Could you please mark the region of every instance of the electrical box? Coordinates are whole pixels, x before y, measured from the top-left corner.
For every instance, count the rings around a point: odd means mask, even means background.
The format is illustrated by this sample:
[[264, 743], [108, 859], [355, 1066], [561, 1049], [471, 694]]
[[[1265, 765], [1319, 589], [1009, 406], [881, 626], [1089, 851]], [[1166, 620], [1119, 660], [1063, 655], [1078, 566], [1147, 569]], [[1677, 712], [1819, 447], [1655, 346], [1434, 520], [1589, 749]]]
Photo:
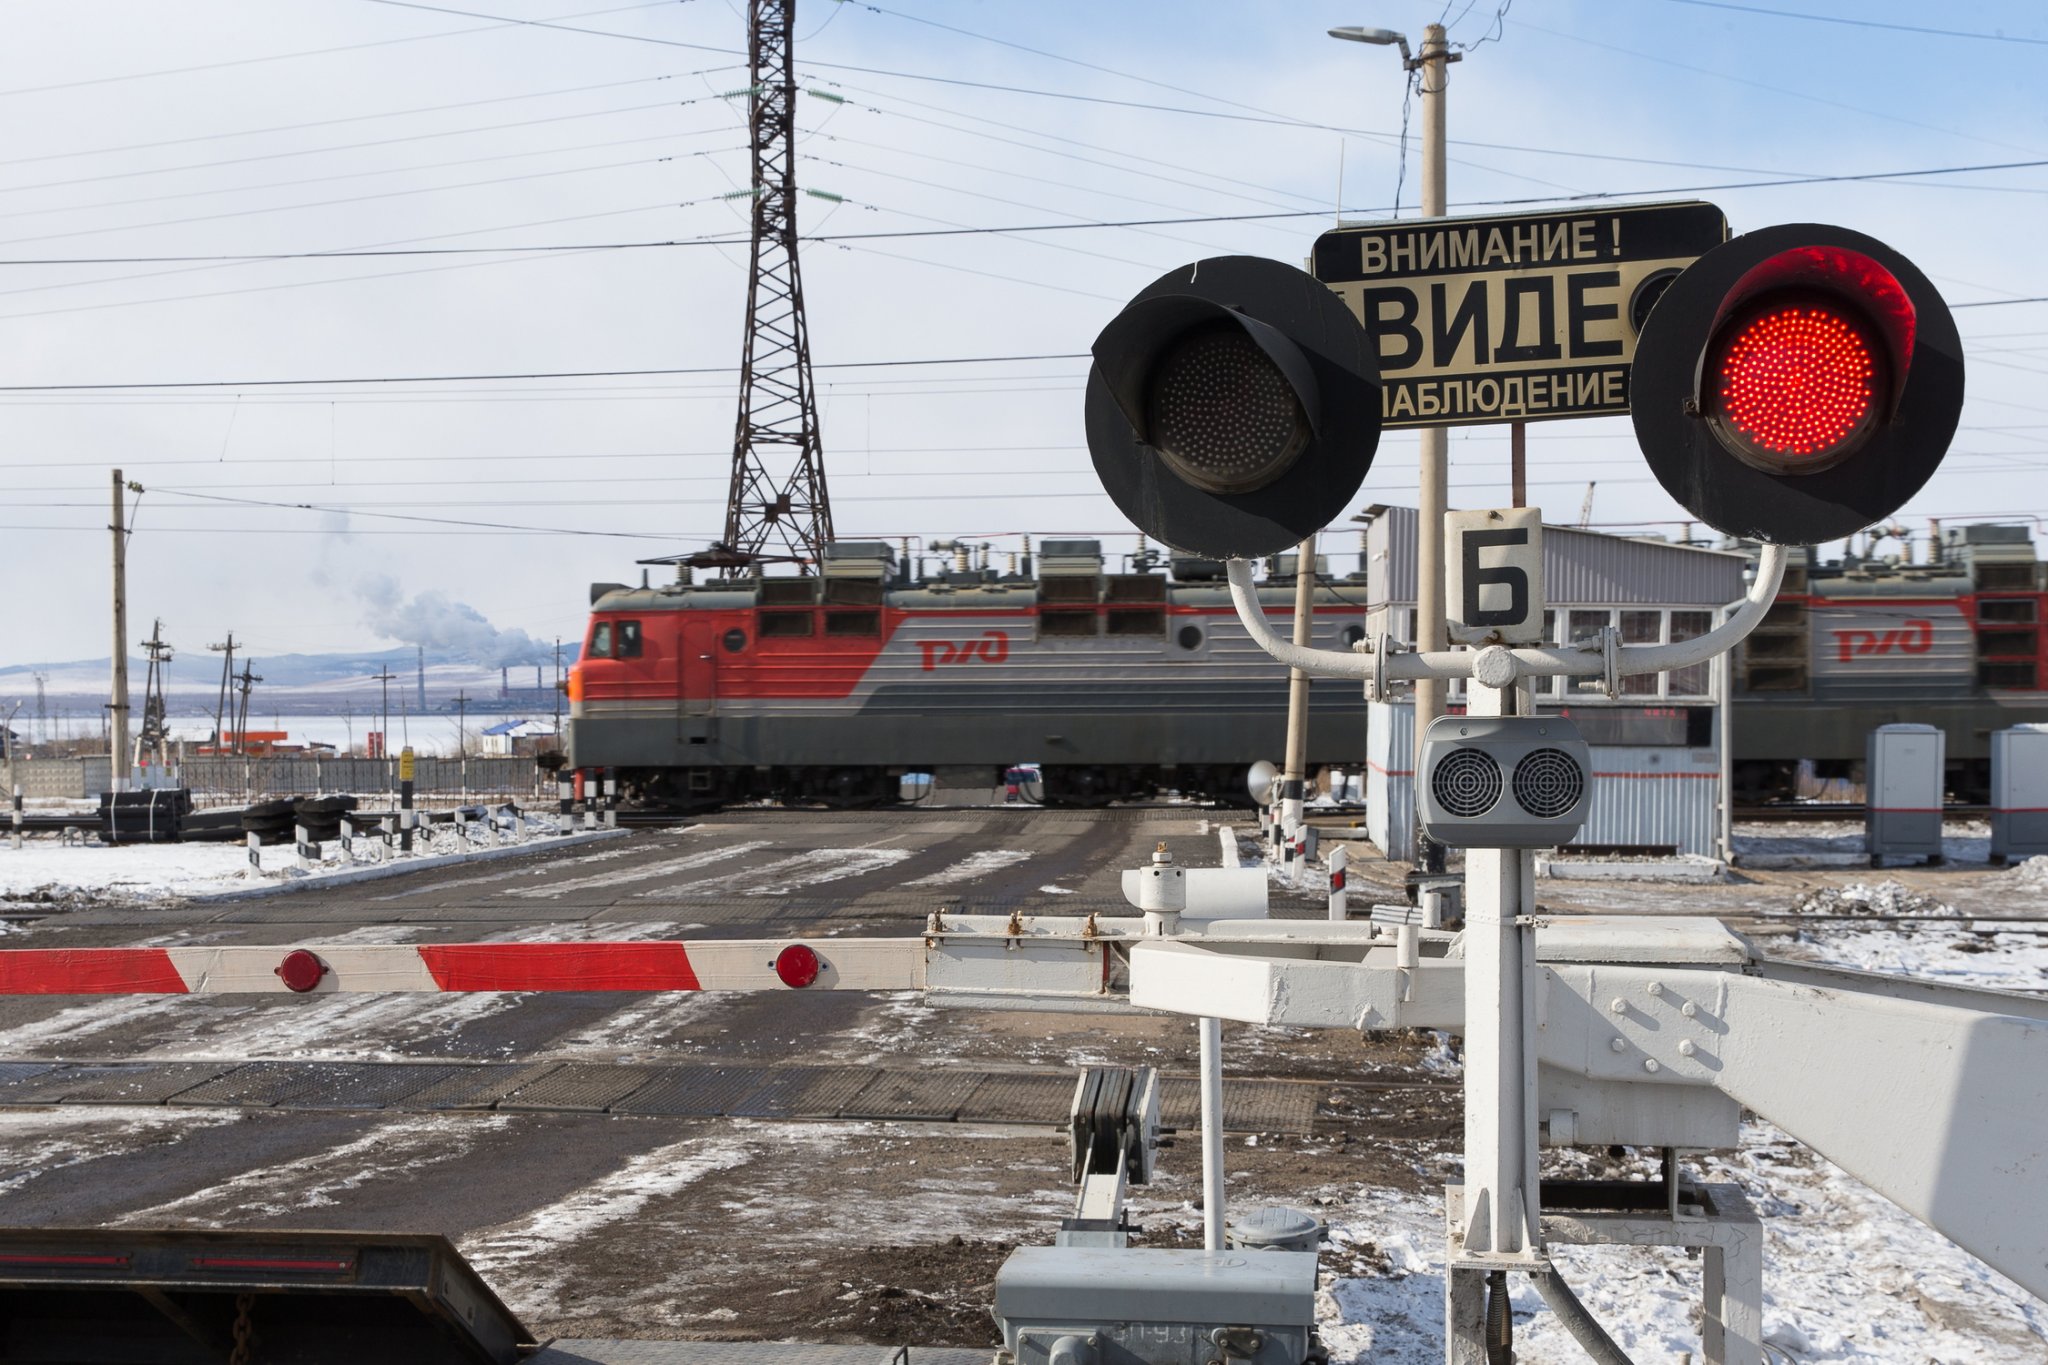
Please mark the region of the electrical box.
[[1314, 1331], [1317, 1257], [1310, 1251], [1223, 1251], [1056, 1246], [1018, 1248], [1002, 1266], [996, 1278], [994, 1312], [1003, 1335], [1002, 1359], [1013, 1365], [1203, 1365], [1220, 1360], [1235, 1365], [1300, 1365], [1322, 1353]]
[[1503, 717], [1443, 716], [1431, 722], [1426, 732], [1419, 766], [1418, 805], [1422, 828], [1431, 838], [1450, 846], [1472, 848], [1553, 847], [1569, 841], [1585, 823], [1593, 782], [1589, 748], [1570, 721], [1557, 716]]
[[1991, 734], [1991, 857], [1994, 863], [2048, 854], [2048, 725], [2024, 724]]
[[1945, 748], [1945, 734], [1938, 727], [1924, 724], [1906, 723], [1876, 727], [1868, 738], [1866, 756], [1866, 844], [1872, 867], [1889, 857], [1920, 857], [1931, 863], [1941, 862]]

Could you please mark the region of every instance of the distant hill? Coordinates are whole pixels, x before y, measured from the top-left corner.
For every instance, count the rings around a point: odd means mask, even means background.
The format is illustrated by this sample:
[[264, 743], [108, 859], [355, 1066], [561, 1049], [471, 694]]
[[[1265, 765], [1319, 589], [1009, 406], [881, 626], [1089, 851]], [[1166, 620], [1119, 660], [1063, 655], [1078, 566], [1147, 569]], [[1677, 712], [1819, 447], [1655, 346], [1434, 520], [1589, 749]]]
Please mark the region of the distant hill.
[[[384, 685], [376, 675], [389, 671], [392, 694], [418, 689], [418, 653], [404, 647], [385, 650], [328, 654], [252, 655], [251, 660], [261, 695], [282, 700], [323, 700], [379, 697]], [[426, 658], [426, 683], [429, 696], [438, 699], [461, 691], [482, 702], [498, 697], [502, 683], [521, 693], [553, 688], [554, 667], [513, 666], [507, 671], [429, 652]], [[35, 674], [44, 674], [47, 697], [104, 697], [110, 685], [111, 660], [105, 658], [0, 666], [0, 704], [35, 696]], [[216, 695], [221, 677], [221, 655], [203, 652], [179, 652], [165, 670], [166, 695], [183, 698]], [[139, 697], [147, 672], [146, 659], [130, 657], [130, 687]], [[578, 648], [564, 645], [563, 668], [576, 660]], [[235, 667], [239, 673], [243, 658], [238, 654]]]

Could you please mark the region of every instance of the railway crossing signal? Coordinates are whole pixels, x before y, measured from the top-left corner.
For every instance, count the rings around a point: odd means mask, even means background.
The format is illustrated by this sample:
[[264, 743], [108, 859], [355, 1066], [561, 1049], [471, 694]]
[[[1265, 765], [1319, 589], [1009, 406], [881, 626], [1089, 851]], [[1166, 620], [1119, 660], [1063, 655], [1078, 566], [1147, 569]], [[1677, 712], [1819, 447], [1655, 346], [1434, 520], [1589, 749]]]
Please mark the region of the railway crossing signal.
[[1796, 223], [1748, 233], [1708, 252], [1671, 282], [1645, 321], [1631, 379], [1631, 416], [1642, 451], [1662, 486], [1700, 520], [1729, 535], [1785, 545], [1812, 545], [1847, 536], [1890, 515], [1923, 486], [1943, 459], [1959, 419], [1964, 391], [1960, 338], [1948, 307], [1926, 277], [1906, 258], [1873, 238], [1835, 226]]
[[1179, 550], [1212, 558], [1252, 558], [1291, 549], [1342, 513], [1371, 465], [1380, 434], [1382, 400], [1373, 342], [1340, 299], [1302, 270], [1261, 258], [1236, 256], [1203, 260], [1170, 272], [1138, 294], [1095, 340], [1086, 404], [1086, 424], [1091, 455], [1105, 489], [1123, 513], [1149, 535]]

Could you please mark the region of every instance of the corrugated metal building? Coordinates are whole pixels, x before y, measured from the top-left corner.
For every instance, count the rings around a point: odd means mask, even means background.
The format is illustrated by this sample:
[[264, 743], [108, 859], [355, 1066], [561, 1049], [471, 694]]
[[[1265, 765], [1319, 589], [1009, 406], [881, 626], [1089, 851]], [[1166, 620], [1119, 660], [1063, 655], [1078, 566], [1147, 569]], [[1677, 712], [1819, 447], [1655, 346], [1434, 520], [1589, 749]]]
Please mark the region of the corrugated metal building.
[[[1716, 852], [1720, 727], [1712, 666], [1704, 664], [1666, 674], [1625, 678], [1622, 698], [1606, 699], [1593, 679], [1540, 679], [1535, 690], [1540, 711], [1570, 716], [1592, 746], [1597, 781], [1591, 813], [1575, 844], [1663, 847], [1707, 856]], [[1691, 638], [1719, 624], [1722, 607], [1743, 595], [1748, 557], [1742, 554], [1546, 525], [1543, 536], [1547, 640], [1562, 644], [1614, 627], [1629, 644], [1667, 643]], [[1406, 857], [1413, 846], [1413, 710], [1411, 701], [1373, 702], [1368, 708], [1368, 837], [1391, 857]], [[1369, 631], [1413, 642], [1417, 513], [1413, 508], [1375, 507], [1365, 537]], [[1463, 683], [1452, 683], [1451, 705], [1463, 706]]]

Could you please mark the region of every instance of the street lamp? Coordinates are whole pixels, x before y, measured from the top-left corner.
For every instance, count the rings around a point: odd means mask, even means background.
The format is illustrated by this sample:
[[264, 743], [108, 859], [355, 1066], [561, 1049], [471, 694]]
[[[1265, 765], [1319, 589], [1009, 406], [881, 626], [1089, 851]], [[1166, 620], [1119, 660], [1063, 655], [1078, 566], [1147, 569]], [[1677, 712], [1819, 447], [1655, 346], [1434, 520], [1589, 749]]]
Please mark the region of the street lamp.
[[[1417, 649], [1436, 652], [1448, 647], [1444, 591], [1444, 516], [1448, 503], [1448, 432], [1443, 426], [1430, 426], [1420, 431], [1417, 555]], [[1411, 56], [1405, 35], [1391, 30], [1348, 27], [1327, 30], [1333, 38], [1399, 48], [1406, 70], [1419, 73], [1423, 152], [1421, 172], [1422, 217], [1441, 217], [1446, 214], [1445, 173], [1446, 154], [1445, 93], [1449, 64], [1461, 56], [1450, 51], [1444, 26], [1433, 23], [1426, 28], [1420, 57]], [[1445, 713], [1446, 683], [1437, 679], [1421, 679], [1415, 685], [1416, 760], [1419, 766], [1423, 736], [1430, 722]], [[1421, 870], [1441, 872], [1443, 853], [1417, 826], [1416, 861]]]
[[1398, 47], [1405, 66], [1412, 66], [1414, 62], [1406, 35], [1389, 29], [1349, 26], [1329, 29], [1328, 33], [1332, 38], [1384, 46], [1392, 45]]

